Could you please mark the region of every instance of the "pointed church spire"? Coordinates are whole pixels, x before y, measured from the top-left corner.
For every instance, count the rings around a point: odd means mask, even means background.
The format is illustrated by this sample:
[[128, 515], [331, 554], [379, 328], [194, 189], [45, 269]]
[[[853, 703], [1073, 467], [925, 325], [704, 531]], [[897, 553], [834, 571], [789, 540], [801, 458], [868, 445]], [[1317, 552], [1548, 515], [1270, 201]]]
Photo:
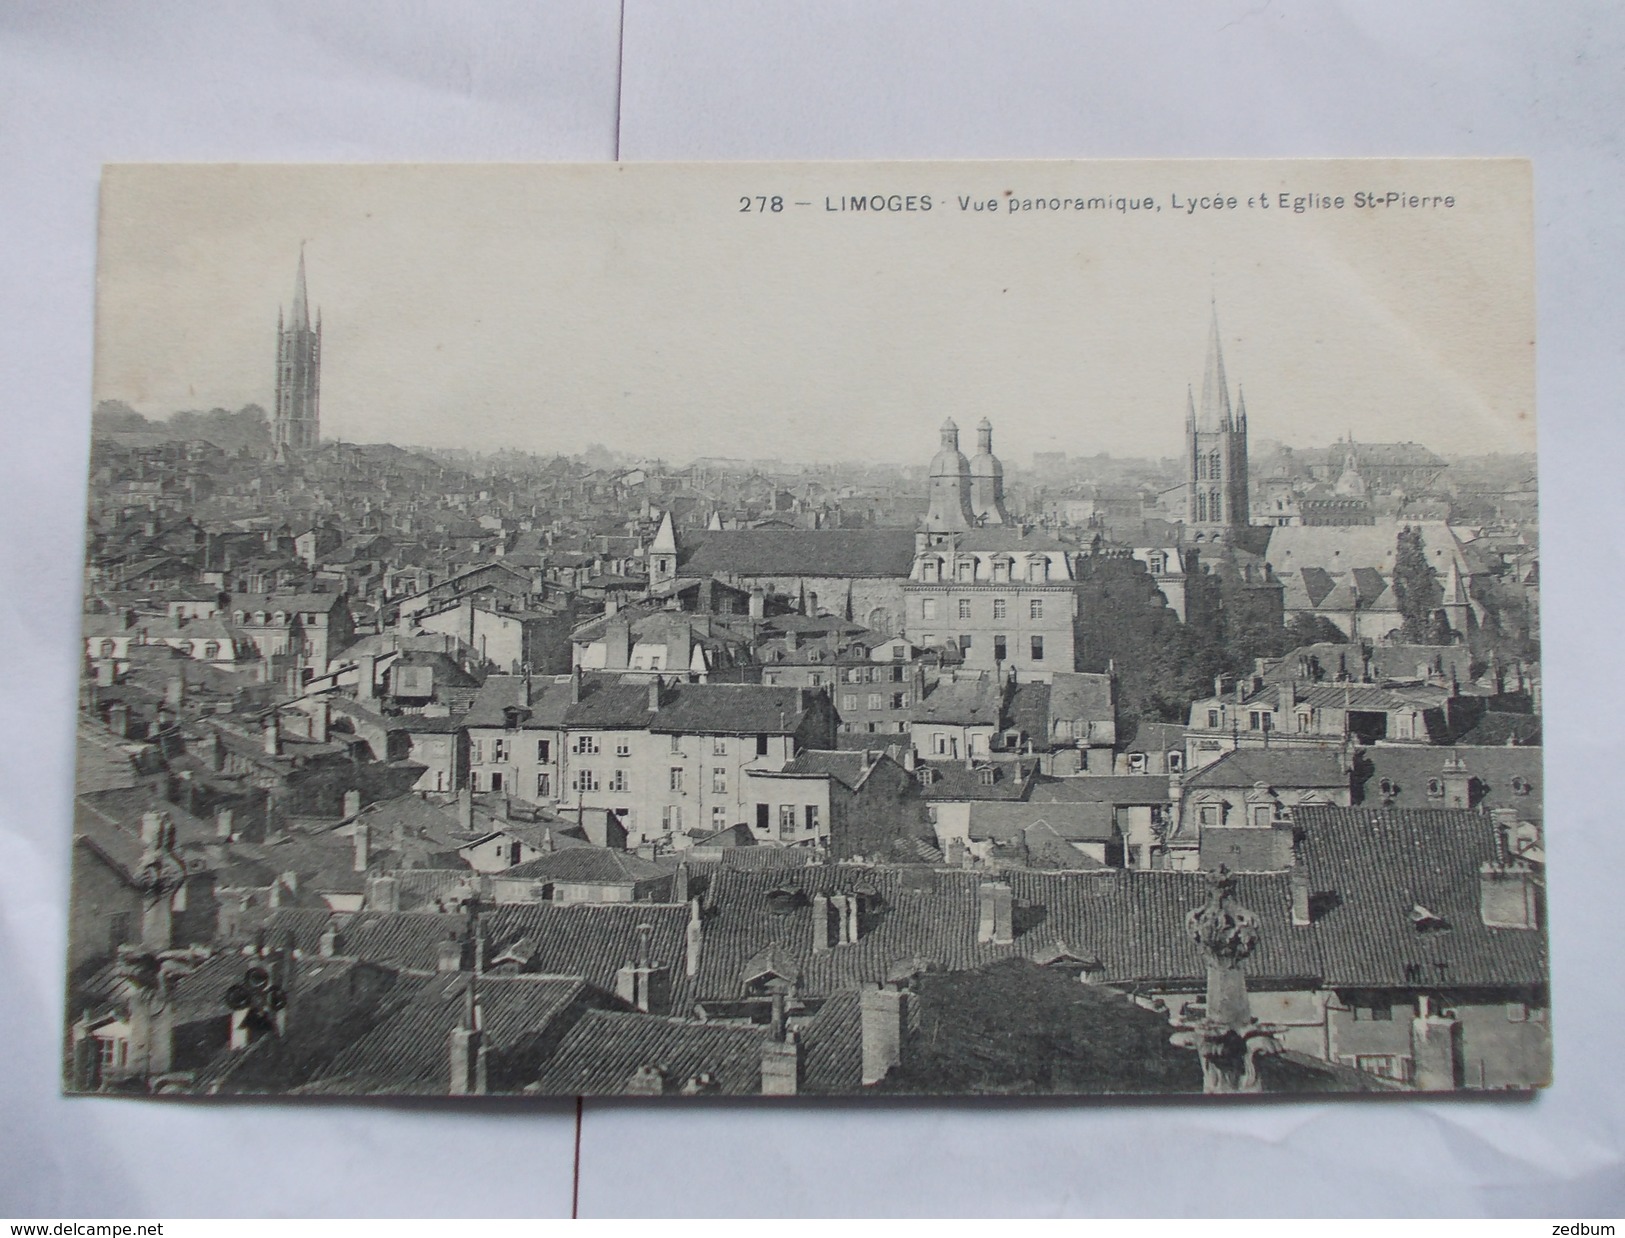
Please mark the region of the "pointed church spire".
[[1193, 390], [1190, 384], [1187, 384], [1187, 432], [1193, 432], [1196, 427], [1196, 413]]
[[1239, 383], [1238, 384], [1236, 411], [1236, 425], [1239, 432], [1245, 434], [1247, 418], [1244, 394]]
[[304, 245], [301, 244], [293, 301], [289, 316], [289, 325], [309, 330], [310, 325], [305, 268]]
[[1223, 362], [1220, 334], [1215, 305], [1212, 311], [1208, 355], [1204, 375], [1199, 428], [1206, 430], [1231, 429], [1233, 424], [1232, 411]]

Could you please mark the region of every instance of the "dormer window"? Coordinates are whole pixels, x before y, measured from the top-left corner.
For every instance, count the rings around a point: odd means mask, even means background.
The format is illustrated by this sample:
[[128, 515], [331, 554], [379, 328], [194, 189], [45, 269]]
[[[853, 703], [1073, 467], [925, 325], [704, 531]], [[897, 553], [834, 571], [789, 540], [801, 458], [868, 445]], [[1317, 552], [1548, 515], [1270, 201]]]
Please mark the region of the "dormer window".
[[1444, 787], [1441, 779], [1437, 778], [1430, 778], [1427, 783], [1427, 795], [1431, 798], [1442, 798], [1444, 794]]
[[1391, 796], [1395, 794], [1396, 789], [1396, 785], [1390, 778], [1382, 778], [1379, 782], [1379, 787], [1380, 793], [1384, 796]]
[[1145, 772], [1147, 764], [1147, 758], [1145, 753], [1131, 753], [1129, 756], [1129, 770], [1131, 773], [1140, 774]]
[[917, 781], [923, 786], [928, 786], [932, 785], [936, 778], [936, 771], [929, 767], [921, 767], [916, 772]]
[[993, 786], [996, 782], [996, 769], [990, 766], [979, 771], [979, 782], [984, 786]]

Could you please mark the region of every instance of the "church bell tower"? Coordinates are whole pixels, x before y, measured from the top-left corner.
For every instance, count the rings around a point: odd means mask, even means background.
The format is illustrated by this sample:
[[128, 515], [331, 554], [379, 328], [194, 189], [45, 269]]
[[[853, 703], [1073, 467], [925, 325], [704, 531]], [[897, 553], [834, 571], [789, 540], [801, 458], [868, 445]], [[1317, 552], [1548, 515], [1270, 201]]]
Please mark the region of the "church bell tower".
[[1232, 406], [1222, 355], [1221, 339], [1215, 310], [1211, 321], [1209, 345], [1200, 405], [1188, 390], [1186, 434], [1187, 446], [1186, 525], [1196, 542], [1232, 543], [1235, 533], [1250, 524], [1247, 441], [1247, 418], [1244, 399], [1238, 386], [1236, 405]]
[[274, 450], [280, 458], [289, 450], [304, 451], [316, 447], [319, 441], [319, 402], [322, 326], [319, 310], [313, 328], [310, 321], [303, 248], [301, 248], [292, 305], [286, 317], [278, 310], [276, 400], [272, 429]]

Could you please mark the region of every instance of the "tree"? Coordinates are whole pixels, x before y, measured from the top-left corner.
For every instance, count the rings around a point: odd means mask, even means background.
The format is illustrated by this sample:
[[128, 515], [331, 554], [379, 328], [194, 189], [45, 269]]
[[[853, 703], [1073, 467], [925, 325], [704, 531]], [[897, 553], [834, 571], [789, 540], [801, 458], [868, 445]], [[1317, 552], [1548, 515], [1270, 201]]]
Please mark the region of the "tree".
[[1402, 619], [1402, 636], [1407, 642], [1420, 644], [1428, 642], [1434, 614], [1444, 596], [1434, 568], [1428, 563], [1421, 529], [1405, 526], [1398, 535], [1392, 586]]

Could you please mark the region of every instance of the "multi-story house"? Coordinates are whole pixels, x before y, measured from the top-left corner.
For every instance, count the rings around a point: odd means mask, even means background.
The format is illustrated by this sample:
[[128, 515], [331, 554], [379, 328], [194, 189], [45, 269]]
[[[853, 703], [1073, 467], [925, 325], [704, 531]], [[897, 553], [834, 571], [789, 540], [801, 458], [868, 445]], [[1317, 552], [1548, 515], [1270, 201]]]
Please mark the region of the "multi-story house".
[[1008, 529], [984, 529], [952, 534], [922, 534], [909, 580], [904, 586], [904, 634], [921, 647], [956, 646], [967, 669], [1002, 671], [1015, 667], [1024, 679], [1048, 679], [1055, 671], [1073, 671], [1077, 609], [1072, 560], [1065, 544]]

